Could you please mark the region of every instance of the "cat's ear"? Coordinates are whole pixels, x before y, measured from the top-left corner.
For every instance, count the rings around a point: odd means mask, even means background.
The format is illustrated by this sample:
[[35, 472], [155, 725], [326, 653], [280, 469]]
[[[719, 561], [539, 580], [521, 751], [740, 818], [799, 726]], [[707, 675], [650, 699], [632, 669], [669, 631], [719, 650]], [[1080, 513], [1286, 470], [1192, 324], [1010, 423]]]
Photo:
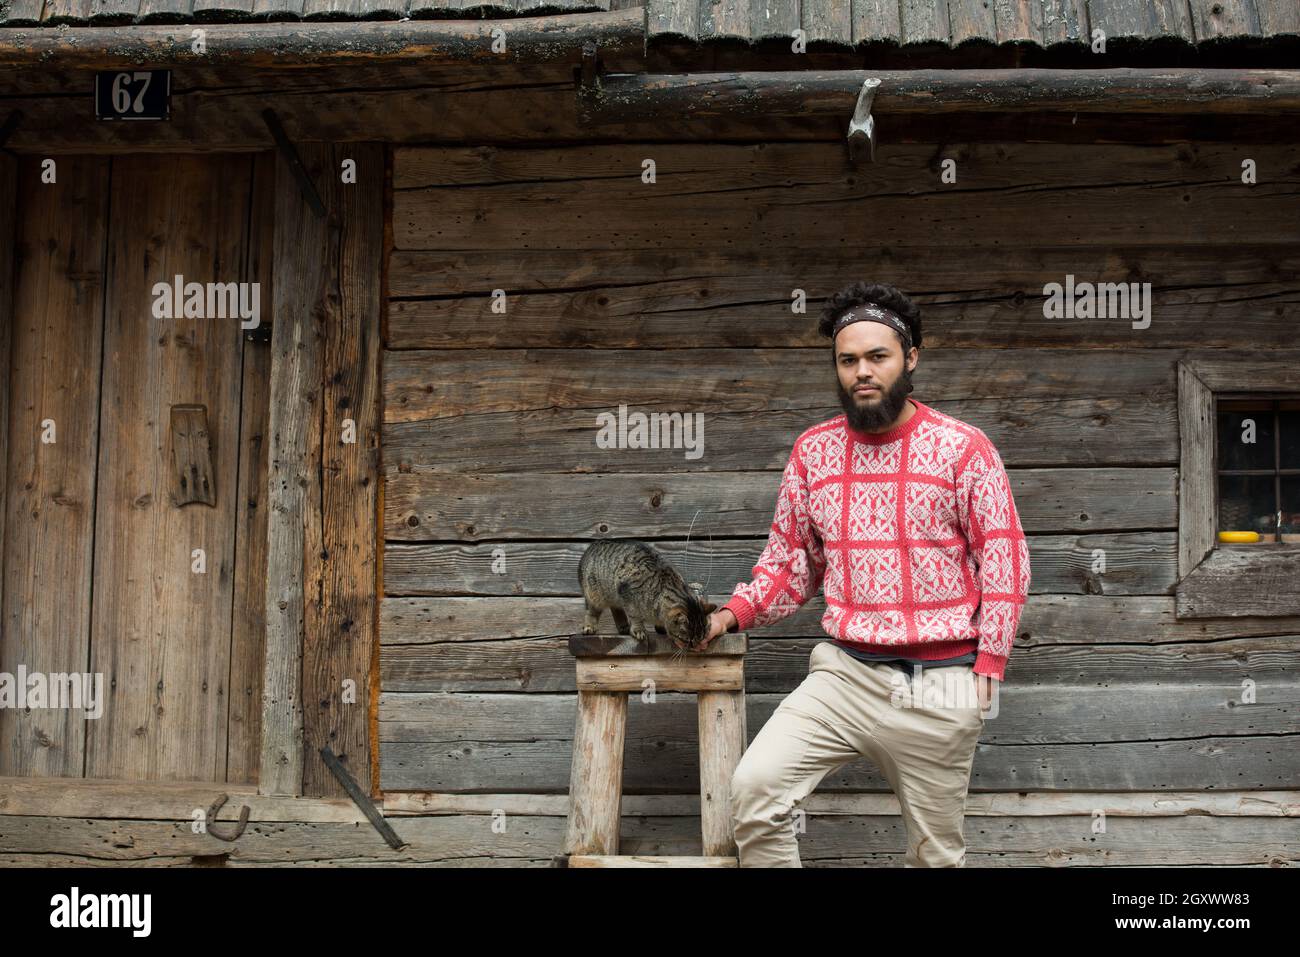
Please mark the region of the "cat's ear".
[[706, 602], [702, 607], [705, 614], [709, 614], [715, 611], [718, 606], [714, 603], [710, 602]]

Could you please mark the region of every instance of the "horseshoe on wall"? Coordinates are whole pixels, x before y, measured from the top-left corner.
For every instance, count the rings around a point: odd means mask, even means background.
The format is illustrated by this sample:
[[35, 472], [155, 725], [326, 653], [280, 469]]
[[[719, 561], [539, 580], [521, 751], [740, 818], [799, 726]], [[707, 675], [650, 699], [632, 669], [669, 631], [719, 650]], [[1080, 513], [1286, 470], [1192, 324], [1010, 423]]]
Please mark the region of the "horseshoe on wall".
[[250, 809], [248, 805], [243, 805], [240, 812], [240, 817], [233, 833], [229, 835], [221, 833], [217, 828], [216, 816], [221, 807], [228, 801], [228, 794], [221, 794], [208, 809], [206, 828], [208, 834], [220, 840], [227, 842], [234, 842], [243, 834], [249, 819]]

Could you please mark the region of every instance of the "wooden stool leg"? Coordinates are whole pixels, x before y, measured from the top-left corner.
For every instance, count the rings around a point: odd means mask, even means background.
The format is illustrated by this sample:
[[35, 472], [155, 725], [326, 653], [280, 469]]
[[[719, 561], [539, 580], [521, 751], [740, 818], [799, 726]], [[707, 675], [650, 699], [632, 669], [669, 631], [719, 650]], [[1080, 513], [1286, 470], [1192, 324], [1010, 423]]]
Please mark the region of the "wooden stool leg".
[[699, 691], [697, 695], [698, 704], [701, 787], [701, 817], [703, 844], [702, 854], [706, 857], [737, 855], [730, 809], [730, 781], [745, 748], [745, 700], [743, 691]]
[[624, 750], [628, 704], [628, 693], [579, 690], [570, 785], [570, 808], [565, 848], [565, 854], [618, 855]]

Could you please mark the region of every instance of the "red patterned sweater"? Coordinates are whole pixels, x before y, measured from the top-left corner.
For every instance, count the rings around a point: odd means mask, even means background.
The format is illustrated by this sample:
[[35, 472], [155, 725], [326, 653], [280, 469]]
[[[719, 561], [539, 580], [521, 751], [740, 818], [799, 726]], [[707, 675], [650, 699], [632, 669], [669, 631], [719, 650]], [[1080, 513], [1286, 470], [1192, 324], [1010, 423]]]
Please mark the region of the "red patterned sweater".
[[753, 581], [738, 584], [727, 604], [742, 631], [771, 624], [794, 613], [824, 585], [826, 611], [821, 623], [828, 634], [872, 652], [938, 660], [978, 651], [973, 671], [1002, 680], [1030, 583], [1029, 554], [1003, 463], [984, 432], [909, 397], [917, 409], [904, 424], [877, 435], [850, 429], [844, 414], [811, 427], [799, 435], [784, 471], [769, 539], [753, 571]]

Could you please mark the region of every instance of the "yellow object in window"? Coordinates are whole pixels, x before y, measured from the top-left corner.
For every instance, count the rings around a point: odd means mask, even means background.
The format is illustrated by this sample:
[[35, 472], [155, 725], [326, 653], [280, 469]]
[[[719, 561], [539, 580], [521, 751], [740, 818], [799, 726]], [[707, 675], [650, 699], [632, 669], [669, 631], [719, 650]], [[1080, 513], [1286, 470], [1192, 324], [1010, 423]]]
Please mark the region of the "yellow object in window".
[[1220, 542], [1231, 543], [1256, 543], [1260, 541], [1260, 533], [1253, 531], [1222, 531], [1218, 533], [1218, 538]]

